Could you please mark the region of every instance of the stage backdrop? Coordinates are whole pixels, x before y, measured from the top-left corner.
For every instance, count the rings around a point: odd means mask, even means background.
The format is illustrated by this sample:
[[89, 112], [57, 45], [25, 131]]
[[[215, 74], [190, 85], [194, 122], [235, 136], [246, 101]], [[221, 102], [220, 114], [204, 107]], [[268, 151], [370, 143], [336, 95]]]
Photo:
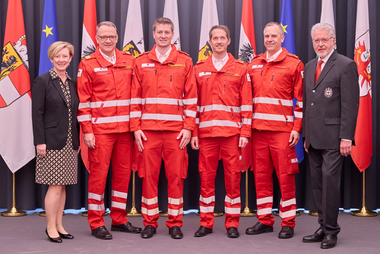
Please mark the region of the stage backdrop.
[[[377, 24], [380, 24], [380, 3], [375, 0], [369, 0], [369, 16], [370, 24], [373, 97], [373, 143], [374, 147], [371, 166], [366, 170], [367, 178], [367, 208], [374, 209], [380, 207], [380, 176], [377, 172], [378, 159], [380, 152], [377, 147], [379, 137], [377, 133], [380, 114], [377, 110], [378, 106], [377, 98], [380, 92], [377, 88], [377, 76], [380, 71], [378, 50], [376, 46], [380, 43], [380, 36]], [[84, 0], [70, 0], [60, 1], [56, 0], [58, 31], [58, 39], [72, 43], [75, 48], [75, 55], [68, 71], [71, 77], [76, 78], [77, 68], [80, 58], [83, 22]], [[312, 25], [320, 21], [321, 5], [321, 0], [293, 0], [293, 12], [295, 35], [296, 52], [300, 59], [305, 63], [315, 57], [310, 36], [310, 29]], [[203, 0], [178, 0], [179, 25], [181, 38], [181, 49], [189, 54], [195, 63], [197, 59], [198, 53]], [[29, 57], [30, 75], [31, 83], [38, 74], [40, 49], [41, 27], [43, 16], [44, 0], [22, 0]], [[354, 47], [357, 0], [338, 1], [334, 0], [335, 25], [336, 29], [338, 52], [353, 59], [354, 53]], [[34, 184], [34, 175], [35, 159], [16, 172], [16, 199], [18, 208], [28, 210], [43, 207], [43, 198], [46, 191], [46, 186]], [[341, 207], [347, 209], [361, 207], [362, 177], [350, 157], [345, 159], [342, 177], [342, 188]], [[228, 26], [231, 31], [231, 43], [228, 49], [234, 56], [238, 56], [241, 16], [242, 0], [216, 0], [217, 4], [219, 23]], [[270, 21], [280, 21], [281, 7], [281, 0], [253, 0], [253, 7], [257, 53], [263, 53], [265, 49], [263, 42], [263, 27]], [[115, 23], [118, 29], [119, 39], [117, 46], [121, 50], [129, 0], [96, 0], [98, 22], [109, 20]], [[198, 153], [192, 150], [189, 145], [189, 174], [185, 182], [184, 201], [184, 209], [198, 209], [199, 181], [197, 164], [198, 160]], [[165, 0], [141, 0], [145, 50], [150, 50], [154, 44], [152, 33], [152, 24], [155, 19], [163, 15]], [[297, 191], [297, 208], [314, 209], [314, 204], [308, 166], [308, 158], [306, 153], [304, 161], [300, 163], [300, 173], [296, 175]], [[79, 174], [79, 181], [77, 185], [68, 187], [66, 208], [78, 209], [87, 205], [87, 172], [80, 161]], [[0, 208], [10, 208], [12, 199], [12, 175], [0, 156]], [[220, 162], [217, 179], [216, 210], [223, 210], [223, 202], [225, 193], [223, 179], [222, 163]], [[8, 0], [0, 0], [0, 41], [2, 46], [4, 40], [5, 24]], [[159, 191], [160, 209], [166, 210], [167, 204], [166, 178], [161, 174]], [[249, 205], [252, 210], [256, 207], [253, 173], [249, 171]], [[137, 208], [140, 208], [141, 192], [141, 180], [137, 178], [136, 195]], [[242, 176], [242, 204], [244, 207], [244, 192], [245, 174]], [[275, 200], [279, 200], [279, 192], [275, 181]], [[106, 206], [109, 207], [109, 187], [107, 187], [106, 196]], [[131, 198], [128, 198], [128, 209], [131, 205]], [[132, 195], [130, 183], [129, 197]]]

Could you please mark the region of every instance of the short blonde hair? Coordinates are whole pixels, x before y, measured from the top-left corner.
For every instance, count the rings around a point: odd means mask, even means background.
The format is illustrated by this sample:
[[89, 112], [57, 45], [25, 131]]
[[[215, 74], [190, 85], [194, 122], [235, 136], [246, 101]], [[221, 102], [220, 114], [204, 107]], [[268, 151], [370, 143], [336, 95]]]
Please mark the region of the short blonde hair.
[[52, 43], [49, 48], [48, 51], [48, 56], [50, 59], [54, 59], [54, 58], [61, 49], [67, 48], [69, 52], [71, 58], [74, 54], [74, 46], [71, 44], [67, 42], [63, 41], [57, 41], [53, 43]]

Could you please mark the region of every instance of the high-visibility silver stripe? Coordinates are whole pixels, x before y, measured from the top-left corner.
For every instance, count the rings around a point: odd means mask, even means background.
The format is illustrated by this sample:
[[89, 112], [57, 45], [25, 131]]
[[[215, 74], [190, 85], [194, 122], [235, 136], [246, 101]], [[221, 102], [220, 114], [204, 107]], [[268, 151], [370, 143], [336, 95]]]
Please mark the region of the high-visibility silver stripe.
[[128, 193], [121, 192], [112, 190], [111, 193], [112, 196], [122, 198], [127, 199]]
[[181, 115], [162, 114], [161, 114], [142, 114], [141, 119], [144, 120], [160, 120], [177, 121], [183, 121], [183, 119]]
[[296, 215], [296, 209], [292, 210], [290, 210], [286, 212], [281, 212], [280, 210], [279, 214], [280, 218], [282, 218], [295, 217]]
[[232, 205], [236, 204], [241, 203], [241, 201], [240, 197], [233, 199], [232, 199], [226, 195], [225, 198], [225, 202], [227, 202], [231, 204]]
[[125, 100], [117, 100], [103, 101], [91, 102], [91, 108], [107, 107], [124, 106], [129, 106], [131, 102], [131, 100], [129, 99]]
[[196, 112], [189, 110], [184, 110], [184, 115], [186, 116], [190, 116], [195, 118], [196, 116]]
[[[92, 118], [91, 120], [92, 124], [97, 124], [110, 123], [121, 122], [125, 122], [129, 121], [129, 115], [125, 115], [121, 116], [118, 116], [106, 117]], [[96, 123], [95, 121], [96, 119]]]
[[282, 207], [286, 207], [291, 205], [295, 205], [296, 203], [296, 199], [295, 198], [288, 200], [284, 201], [283, 202], [281, 198], [280, 203]]
[[146, 99], [142, 99], [142, 104], [157, 104], [174, 105], [178, 105], [183, 106], [183, 102], [182, 99], [164, 98], [144, 98]]
[[253, 106], [251, 105], [241, 105], [240, 107], [241, 111], [252, 111], [253, 110]]
[[131, 98], [131, 104], [142, 104], [142, 99], [140, 98]]
[[255, 104], [259, 103], [266, 104], [280, 105], [279, 100], [280, 100], [282, 105], [285, 106], [293, 106], [293, 101], [291, 100], [286, 100], [278, 98], [259, 97], [254, 97], [256, 98], [253, 98], [253, 103]]
[[104, 204], [96, 205], [98, 204], [88, 204], [88, 210], [91, 211], [89, 210], [94, 211], [104, 211], [105, 209], [105, 208]]
[[[286, 120], [284, 115], [269, 114], [261, 113], [253, 113], [253, 117], [251, 118], [255, 119], [266, 120], [283, 121], [285, 122]], [[289, 122], [293, 122], [293, 116], [287, 116], [287, 121]]]
[[199, 118], [196, 118], [195, 120], [196, 124], [199, 124]]
[[183, 197], [179, 198], [180, 199], [170, 198], [169, 196], [168, 201], [168, 203], [174, 205], [179, 205], [183, 203]]
[[222, 126], [235, 127], [240, 128], [242, 123], [240, 121], [239, 123], [231, 121], [225, 120], [212, 120], [210, 121], [206, 121], [202, 122], [199, 124], [199, 128], [204, 128], [214, 126]]
[[101, 201], [104, 197], [104, 193], [101, 195], [93, 193], [90, 193], [89, 191], [88, 195], [88, 199], [92, 199], [94, 200]]
[[87, 102], [83, 103], [79, 103], [79, 105], [78, 109], [88, 108], [92, 107], [90, 106], [90, 102]]
[[225, 207], [225, 213], [228, 214], [234, 214], [238, 215], [239, 214], [240, 216], [241, 208], [235, 208]]
[[242, 118], [242, 124], [246, 124], [251, 125], [252, 123], [252, 119]]
[[206, 206], [200, 206], [200, 212], [203, 213], [213, 213], [214, 211], [214, 206], [210, 206], [204, 207]]
[[272, 212], [272, 208], [266, 208], [262, 209], [258, 209], [257, 212], [258, 215], [262, 215], [271, 214]]
[[141, 213], [143, 214], [147, 214], [145, 215], [151, 216], [159, 214], [159, 209], [157, 208], [152, 209], [148, 209], [144, 207], [141, 207]]
[[82, 116], [77, 116], [78, 123], [79, 122], [86, 121], [90, 121], [91, 119], [91, 115], [80, 115]]
[[135, 118], [140, 117], [141, 117], [141, 111], [133, 111], [135, 112], [130, 112], [130, 118], [132, 118], [137, 117]]
[[241, 110], [240, 107], [230, 106], [223, 105], [217, 104], [213, 104], [211, 105], [201, 106], [198, 111], [201, 112], [214, 111], [224, 111], [231, 112], [231, 108], [233, 112], [240, 113]]
[[168, 207], [168, 214], [174, 216], [180, 216], [178, 215], [183, 214], [183, 208], [177, 209], [169, 209]]
[[210, 203], [215, 201], [215, 196], [210, 196], [212, 197], [205, 198], [201, 196], [200, 196], [199, 200], [204, 203], [206, 204], [210, 204]]
[[196, 104], [198, 99], [196, 98], [192, 98], [188, 99], [184, 99], [182, 100], [184, 105], [189, 105]]
[[301, 108], [303, 108], [303, 102], [297, 101], [296, 104], [297, 105]]
[[117, 208], [125, 210], [126, 208], [126, 203], [119, 202], [113, 201], [111, 201], [111, 207]]
[[259, 205], [267, 203], [273, 203], [273, 196], [269, 197], [257, 199], [257, 205]]
[[297, 118], [302, 118], [303, 117], [303, 113], [301, 112], [294, 111], [294, 116]]
[[148, 199], [144, 197], [143, 196], [141, 201], [146, 204], [148, 205], [152, 205], [158, 203], [158, 197], [153, 197], [155, 198]]

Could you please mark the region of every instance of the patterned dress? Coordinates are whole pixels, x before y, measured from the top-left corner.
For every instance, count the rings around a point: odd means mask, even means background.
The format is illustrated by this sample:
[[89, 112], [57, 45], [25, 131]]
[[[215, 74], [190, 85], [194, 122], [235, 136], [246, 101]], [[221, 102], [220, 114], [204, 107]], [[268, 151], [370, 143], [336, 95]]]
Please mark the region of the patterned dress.
[[36, 173], [35, 177], [36, 183], [42, 184], [53, 185], [67, 185], [76, 184], [77, 182], [78, 157], [77, 152], [73, 149], [72, 134], [72, 120], [71, 97], [69, 86], [68, 79], [71, 79], [67, 73], [66, 74], [67, 78], [65, 83], [65, 85], [52, 68], [49, 73], [53, 79], [55, 78], [59, 78], [61, 88], [64, 94], [66, 99], [66, 103], [68, 107], [68, 136], [66, 141], [66, 145], [60, 150], [51, 149], [47, 149], [46, 157], [43, 157], [37, 154], [36, 165]]

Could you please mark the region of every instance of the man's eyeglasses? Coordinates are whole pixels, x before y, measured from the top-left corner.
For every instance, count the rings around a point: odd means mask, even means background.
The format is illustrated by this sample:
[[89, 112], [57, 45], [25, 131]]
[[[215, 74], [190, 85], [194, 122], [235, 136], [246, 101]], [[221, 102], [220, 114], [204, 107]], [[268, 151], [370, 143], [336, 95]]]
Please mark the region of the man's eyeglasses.
[[115, 41], [117, 37], [117, 35], [106, 36], [102, 36], [98, 35], [96, 36], [103, 42], [107, 41], [108, 38], [110, 41]]
[[315, 39], [313, 41], [314, 44], [319, 44], [321, 42], [324, 44], [328, 42], [331, 38], [334, 38], [332, 37], [328, 37], [330, 38]]

